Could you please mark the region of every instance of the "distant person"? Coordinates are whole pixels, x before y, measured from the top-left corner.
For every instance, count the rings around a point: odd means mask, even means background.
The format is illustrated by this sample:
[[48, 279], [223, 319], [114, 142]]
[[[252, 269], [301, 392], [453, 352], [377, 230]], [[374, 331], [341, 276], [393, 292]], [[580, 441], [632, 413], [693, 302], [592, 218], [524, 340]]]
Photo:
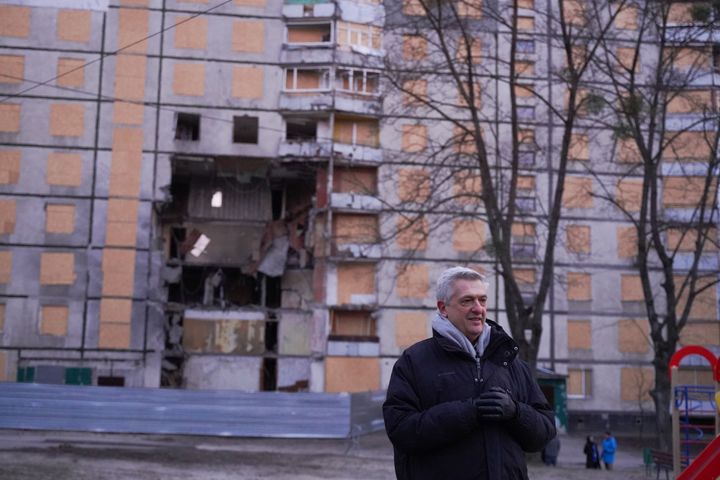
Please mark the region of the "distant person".
[[488, 286], [481, 274], [465, 267], [453, 267], [442, 272], [436, 286], [437, 311], [432, 324], [433, 336], [406, 349], [393, 368], [383, 408], [386, 431], [393, 445], [396, 477], [401, 480], [528, 480], [525, 452], [539, 452], [556, 433], [553, 411], [526, 364], [518, 355], [519, 346], [498, 324], [486, 318], [488, 303]]
[[611, 435], [610, 431], [605, 431], [605, 437], [602, 443], [602, 455], [601, 453], [602, 460], [605, 466], [606, 470], [612, 470], [614, 461], [617, 444], [616, 439]]
[[543, 450], [542, 454], [543, 462], [548, 466], [557, 466], [557, 459], [560, 449], [560, 440], [558, 434], [547, 444]]
[[600, 469], [600, 458], [597, 445], [594, 440], [594, 436], [587, 436], [586, 443], [583, 451], [586, 457], [586, 469]]

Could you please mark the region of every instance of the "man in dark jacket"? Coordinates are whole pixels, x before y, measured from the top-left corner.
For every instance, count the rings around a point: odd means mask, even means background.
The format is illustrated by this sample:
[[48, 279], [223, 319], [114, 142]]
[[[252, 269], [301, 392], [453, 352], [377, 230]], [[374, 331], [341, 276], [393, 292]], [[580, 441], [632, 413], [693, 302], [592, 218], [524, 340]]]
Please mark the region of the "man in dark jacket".
[[383, 408], [386, 430], [394, 447], [396, 476], [399, 480], [443, 479], [482, 479], [495, 480], [528, 479], [525, 452], [540, 451], [556, 434], [553, 412], [530, 372], [527, 364], [517, 357], [518, 346], [497, 323], [486, 319], [488, 287], [480, 273], [461, 267], [453, 267], [442, 273], [437, 283], [437, 315], [433, 322], [433, 337], [409, 347], [395, 364]]

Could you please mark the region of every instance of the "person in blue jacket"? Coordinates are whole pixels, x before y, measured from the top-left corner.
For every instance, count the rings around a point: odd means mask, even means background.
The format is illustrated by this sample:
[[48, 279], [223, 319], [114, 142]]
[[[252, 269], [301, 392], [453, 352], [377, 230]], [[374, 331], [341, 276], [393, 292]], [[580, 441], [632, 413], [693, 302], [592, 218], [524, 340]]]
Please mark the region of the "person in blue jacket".
[[436, 286], [437, 312], [432, 324], [433, 336], [406, 349], [393, 368], [383, 409], [386, 431], [393, 445], [396, 476], [399, 480], [528, 479], [525, 452], [539, 452], [556, 434], [554, 413], [531, 373], [527, 363], [517, 356], [519, 347], [498, 324], [486, 318], [488, 303], [488, 286], [479, 272], [462, 267], [452, 267], [441, 274]]
[[610, 431], [605, 431], [605, 437], [602, 443], [602, 455], [601, 453], [602, 460], [605, 466], [606, 470], [611, 470], [613, 467], [614, 459], [617, 446], [616, 439], [611, 435]]

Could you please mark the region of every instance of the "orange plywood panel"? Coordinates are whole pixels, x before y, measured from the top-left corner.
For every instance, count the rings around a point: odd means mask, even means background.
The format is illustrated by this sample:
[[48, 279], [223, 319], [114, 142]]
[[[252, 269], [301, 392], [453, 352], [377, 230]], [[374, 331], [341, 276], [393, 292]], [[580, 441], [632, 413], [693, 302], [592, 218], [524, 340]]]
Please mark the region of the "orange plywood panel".
[[536, 277], [537, 273], [534, 268], [513, 268], [513, 272], [516, 280], [518, 284], [525, 285], [534, 285], [536, 282]]
[[615, 27], [619, 29], [636, 30], [638, 27], [638, 11], [636, 7], [631, 5], [625, 4], [621, 10], [617, 14], [615, 18], [614, 23]]
[[531, 31], [535, 29], [535, 24], [534, 17], [530, 16], [518, 16], [517, 21], [517, 29], [521, 31]]
[[31, 11], [30, 7], [9, 5], [0, 5], [0, 36], [27, 38], [30, 32], [30, 25]]
[[679, 114], [702, 113], [708, 111], [712, 106], [712, 94], [710, 90], [684, 90], [679, 92], [675, 92], [671, 94], [670, 99], [667, 105], [667, 112], [673, 114]]
[[640, 401], [647, 402], [652, 400], [649, 394], [655, 383], [655, 379], [654, 369], [647, 367], [621, 367], [621, 391], [620, 396], [622, 401], [631, 401], [636, 403]]
[[636, 256], [638, 252], [638, 244], [637, 229], [634, 227], [617, 227], [617, 240], [618, 258], [631, 258]]
[[48, 204], [46, 207], [46, 232], [51, 233], [57, 233], [66, 234], [73, 233], [75, 229], [75, 220], [76, 208], [74, 204]]
[[684, 132], [671, 132], [667, 133], [666, 146], [663, 150], [662, 154], [663, 160], [676, 161], [697, 161], [706, 162], [711, 158], [712, 152], [712, 146], [715, 140], [713, 132], [703, 132], [688, 131]]
[[260, 7], [264, 7], [266, 4], [266, 0], [234, 0], [234, 4], [238, 6]]
[[100, 302], [100, 323], [109, 323], [128, 324], [131, 322], [132, 312], [132, 299], [102, 298]]
[[203, 96], [205, 93], [205, 65], [202, 63], [175, 63], [173, 71], [173, 93], [177, 95], [192, 96]]
[[0, 150], [0, 184], [15, 184], [18, 182], [20, 174], [20, 167], [22, 156], [22, 152], [19, 150]]
[[85, 61], [83, 59], [67, 58], [58, 58], [57, 75], [57, 85], [65, 87], [83, 87], [85, 83], [84, 68]]
[[587, 134], [571, 134], [571, 140], [568, 152], [568, 159], [576, 161], [589, 161], [589, 138]]
[[112, 161], [110, 175], [110, 184], [109, 189], [110, 195], [117, 196], [123, 196], [138, 197], [140, 190], [140, 185], [142, 158], [143, 130], [139, 128], [116, 127], [114, 131], [113, 136]]
[[5, 284], [10, 283], [12, 272], [12, 251], [0, 251], [0, 284]]
[[710, 322], [697, 322], [687, 323], [680, 333], [680, 343], [684, 345], [699, 345], [716, 347], [720, 342], [720, 322], [716, 321]]
[[348, 304], [355, 303], [353, 300], [353, 295], [371, 295], [375, 293], [375, 263], [342, 263], [337, 266], [337, 291], [338, 303], [343, 304]]
[[621, 300], [629, 302], [639, 302], [644, 301], [644, 297], [641, 279], [640, 275], [630, 274], [623, 274], [621, 277]]
[[411, 35], [405, 34], [402, 36], [403, 40], [403, 60], [416, 61], [424, 59], [427, 55], [427, 41], [422, 35]]
[[44, 285], [69, 285], [74, 283], [76, 278], [75, 269], [75, 255], [72, 253], [58, 252], [41, 252], [40, 283]]
[[60, 40], [76, 42], [87, 43], [91, 37], [92, 19], [90, 10], [74, 10], [64, 9], [58, 11], [57, 22], [57, 38]]
[[[667, 245], [669, 249], [684, 252], [691, 252], [695, 251], [699, 233], [697, 229], [687, 228], [682, 229], [674, 228], [667, 229]], [[717, 229], [711, 227], [707, 232], [703, 241], [703, 252], [714, 252], [718, 250], [718, 242]]]
[[20, 131], [21, 113], [21, 104], [5, 103], [0, 103], [0, 132], [7, 133], [16, 133]]
[[464, 205], [476, 205], [481, 202], [482, 186], [482, 181], [478, 172], [473, 170], [461, 170], [454, 175], [453, 184], [453, 194], [456, 198], [455, 201]]
[[431, 189], [430, 174], [428, 170], [423, 168], [408, 167], [399, 169], [397, 173], [397, 194], [400, 201], [405, 202], [415, 202], [420, 203], [426, 201], [430, 194]]
[[403, 95], [403, 103], [406, 105], [422, 105], [428, 101], [428, 82], [424, 79], [411, 79], [404, 82], [402, 87]]
[[[695, 290], [698, 292], [693, 301], [689, 314], [689, 319], [700, 320], [717, 320], [718, 316], [717, 289], [712, 278], [697, 278]], [[687, 285], [684, 290], [680, 292], [682, 284], [687, 280], [684, 276], [676, 276], [674, 280], [676, 288], [676, 294], [679, 295], [676, 307], [676, 315], [680, 316], [684, 309], [687, 301], [688, 293]]]
[[418, 0], [402, 0], [402, 10], [403, 14], [411, 16], [422, 16], [426, 15], [426, 11], [422, 3]]
[[115, 102], [113, 108], [113, 123], [121, 125], [143, 125], [144, 117], [144, 105], [138, 103], [120, 102]]
[[66, 336], [67, 334], [68, 326], [69, 310], [67, 306], [57, 305], [45, 305], [41, 307], [40, 320], [40, 331], [41, 335]]
[[457, 3], [457, 12], [460, 17], [465, 17], [474, 19], [478, 19], [482, 18], [483, 14], [483, 0], [464, 0]]
[[48, 154], [46, 180], [49, 185], [76, 187], [81, 185], [82, 179], [82, 156], [79, 154], [70, 153], [52, 152]]
[[562, 203], [565, 208], [593, 208], [592, 185], [592, 177], [567, 176], [566, 178], [565, 187], [563, 194]]
[[204, 17], [177, 16], [175, 19], [175, 48], [180, 49], [197, 49], [202, 50], [207, 48], [208, 19]]
[[[701, 202], [704, 189], [705, 181], [705, 177], [676, 176], [663, 178], [663, 206], [668, 207], [693, 208], [698, 206]], [[717, 189], [718, 179], [716, 178], [712, 180], [709, 191], [712, 192]], [[711, 193], [706, 199], [707, 205], [711, 205], [714, 197]]]
[[261, 53], [265, 51], [264, 39], [265, 35], [264, 22], [255, 20], [233, 20], [232, 41], [232, 49], [237, 52], [256, 53]]
[[343, 213], [338, 213], [334, 215], [333, 234], [337, 245], [365, 243], [377, 243], [379, 239], [379, 227], [377, 215], [370, 215]]
[[567, 334], [568, 350], [588, 350], [592, 349], [592, 322], [588, 320], [568, 320], [567, 325]]
[[115, 76], [115, 96], [123, 100], [130, 100], [143, 101], [145, 94], [145, 84], [147, 64], [147, 60], [145, 56], [119, 54], [116, 59]]
[[118, 11], [118, 49], [122, 49], [123, 53], [129, 53], [133, 52], [140, 53], [144, 53], [147, 51], [149, 28], [149, 11], [144, 9], [130, 8], [120, 8]]
[[401, 126], [401, 147], [403, 151], [414, 153], [425, 150], [427, 143], [427, 126], [418, 124], [406, 124]]
[[233, 66], [232, 89], [232, 96], [236, 98], [245, 99], [259, 99], [264, 97], [264, 68], [260, 66]]
[[83, 135], [85, 130], [84, 119], [85, 108], [83, 104], [77, 103], [55, 103], [50, 106], [50, 135], [56, 136], [79, 137]]
[[567, 272], [567, 297], [568, 301], [588, 301], [592, 300], [592, 279], [590, 273], [576, 272]]
[[376, 390], [380, 388], [380, 359], [372, 357], [326, 357], [325, 364], [325, 391], [330, 393], [345, 392], [360, 392]]
[[136, 251], [133, 249], [104, 248], [102, 263], [103, 279], [102, 296], [117, 296], [132, 297], [134, 286], [135, 264]]
[[112, 323], [101, 323], [99, 329], [98, 348], [105, 349], [127, 349], [130, 345], [130, 332], [131, 334], [130, 324]]
[[617, 149], [617, 157], [619, 162], [633, 164], [641, 163], [642, 160], [640, 152], [635, 139], [630, 138], [618, 140]]
[[0, 234], [4, 235], [11, 234], [14, 232], [16, 221], [16, 201], [8, 199], [0, 199]]
[[137, 214], [139, 201], [127, 199], [109, 199], [108, 203], [105, 244], [109, 246], [135, 246], [137, 233]]
[[343, 193], [355, 193], [365, 195], [375, 195], [377, 192], [377, 168], [371, 167], [343, 167], [335, 169], [333, 179], [333, 191]]
[[618, 321], [618, 351], [622, 353], [638, 353], [640, 354], [649, 352], [650, 343], [649, 334], [649, 322], [645, 319], [622, 319]]
[[566, 245], [569, 252], [587, 254], [591, 253], [591, 227], [584, 225], [569, 225], [566, 229]]
[[395, 314], [395, 341], [398, 348], [404, 349], [424, 339], [429, 338], [430, 334], [430, 322], [427, 316], [424, 312], [399, 312]]
[[396, 284], [396, 294], [400, 297], [404, 297], [421, 299], [426, 298], [429, 294], [429, 269], [428, 265], [420, 264], [406, 264], [398, 266]]
[[453, 224], [453, 248], [459, 252], [477, 252], [484, 247], [487, 224], [481, 220], [455, 220]]
[[422, 251], [426, 250], [429, 233], [429, 226], [427, 218], [423, 217], [410, 218], [401, 216], [397, 218], [396, 229], [397, 234], [396, 241], [398, 248], [407, 250]]
[[25, 55], [0, 55], [0, 83], [11, 84], [18, 84], [23, 82], [24, 74]]

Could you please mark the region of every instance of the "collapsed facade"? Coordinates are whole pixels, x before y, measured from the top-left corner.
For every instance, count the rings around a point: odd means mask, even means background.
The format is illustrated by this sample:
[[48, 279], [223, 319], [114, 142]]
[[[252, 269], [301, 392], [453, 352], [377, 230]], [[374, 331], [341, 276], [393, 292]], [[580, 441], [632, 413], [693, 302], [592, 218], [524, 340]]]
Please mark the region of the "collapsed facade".
[[[401, 349], [429, 335], [434, 303], [432, 283], [442, 269], [460, 262], [488, 273], [493, 290], [491, 318], [505, 319], [492, 257], [482, 247], [487, 236], [480, 212], [463, 222], [452, 222], [420, 241], [414, 231], [401, 232], [404, 213], [393, 206], [414, 200], [419, 182], [429, 174], [403, 155], [419, 151], [418, 138], [428, 138], [420, 112], [391, 117], [388, 106], [404, 102], [383, 90], [384, 59], [402, 47], [416, 52], [417, 36], [384, 32], [386, 18], [413, 18], [412, 8], [375, 2], [240, 0], [212, 5], [200, 0], [73, 0], [65, 1], [10, 1], [0, 6], [0, 216], [2, 223], [0, 257], [0, 380], [149, 387], [333, 392], [383, 389]], [[648, 399], [638, 400], [638, 376], [648, 375], [650, 354], [645, 332], [632, 320], [642, 315], [642, 300], [620, 219], [610, 216], [580, 190], [591, 179], [578, 168], [564, 207], [571, 213], [567, 228], [577, 234], [558, 248], [558, 277], [548, 311], [539, 364], [569, 378], [547, 391], [569, 400], [570, 413], [619, 417], [642, 414]], [[549, 181], [535, 156], [557, 140], [530, 99], [525, 99], [525, 171], [519, 199], [530, 219], [512, 229], [518, 259], [534, 258], [541, 212], [536, 200]], [[533, 22], [533, 1], [522, 2], [523, 56], [535, 85], [552, 82], [541, 24]], [[711, 290], [686, 342], [719, 345], [717, 289]], [[498, 24], [488, 21], [483, 49], [498, 48]], [[603, 153], [586, 142], [576, 153], [580, 161]], [[534, 289], [535, 269], [524, 271], [524, 289]], [[508, 93], [497, 83], [496, 98]]]

